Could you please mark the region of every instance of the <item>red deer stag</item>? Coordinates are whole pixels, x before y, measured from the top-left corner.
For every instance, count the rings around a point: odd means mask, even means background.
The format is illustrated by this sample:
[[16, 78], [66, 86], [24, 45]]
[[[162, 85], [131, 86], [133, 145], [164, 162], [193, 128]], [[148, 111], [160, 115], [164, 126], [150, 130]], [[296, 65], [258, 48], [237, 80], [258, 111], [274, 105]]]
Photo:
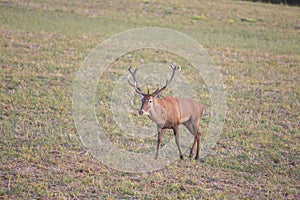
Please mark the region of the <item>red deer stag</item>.
[[165, 129], [172, 129], [174, 133], [175, 137], [175, 141], [177, 145], [181, 159], [183, 159], [183, 155], [180, 146], [178, 129], [179, 131], [179, 125], [182, 124], [194, 135], [194, 141], [190, 153], [189, 158], [193, 157], [193, 154], [196, 143], [197, 143], [197, 151], [195, 159], [198, 159], [200, 154], [200, 146], [201, 134], [198, 129], [199, 125], [203, 112], [203, 108], [201, 104], [194, 100], [186, 98], [178, 98], [169, 96], [169, 97], [160, 98], [161, 93], [168, 85], [172, 80], [174, 76], [175, 72], [178, 68], [174, 63], [169, 66], [172, 68], [172, 74], [170, 78], [162, 88], [158, 89], [151, 94], [147, 93], [143, 93], [137, 83], [136, 74], [138, 67], [133, 72], [131, 69], [131, 64], [128, 69], [133, 79], [134, 83], [132, 83], [128, 80], [129, 84], [134, 87], [136, 92], [142, 96], [142, 103], [141, 107], [139, 111], [139, 115], [146, 115], [157, 125], [158, 137], [157, 150], [155, 158], [157, 159], [159, 155], [159, 151], [163, 133]]

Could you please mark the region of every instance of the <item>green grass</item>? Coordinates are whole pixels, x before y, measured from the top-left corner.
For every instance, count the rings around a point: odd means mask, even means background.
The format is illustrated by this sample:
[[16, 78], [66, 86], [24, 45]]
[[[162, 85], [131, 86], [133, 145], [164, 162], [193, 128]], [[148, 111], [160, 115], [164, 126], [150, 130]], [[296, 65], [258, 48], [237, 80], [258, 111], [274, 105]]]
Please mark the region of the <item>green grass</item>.
[[[92, 1], [0, 1], [0, 123], [0, 197], [6, 199], [68, 198], [145, 199], [275, 199], [299, 199], [300, 182], [299, 155], [299, 136], [300, 56], [299, 7], [235, 1], [193, 1], [189, 5], [176, 1], [157, 2], [145, 1], [130, 1], [126, 2], [106, 1], [99, 3]], [[142, 174], [131, 174], [113, 170], [98, 162], [80, 142], [72, 117], [72, 93], [73, 81], [82, 61], [96, 45], [113, 34], [133, 28], [155, 26], [174, 29], [189, 35], [203, 45], [221, 69], [227, 92], [227, 116], [222, 134], [211, 155], [200, 161], [178, 161], [159, 171]], [[130, 139], [123, 138], [116, 128], [116, 136], [110, 138], [125, 148]], [[154, 137], [144, 146], [148, 148], [156, 143]], [[106, 111], [98, 110], [97, 116], [101, 117]], [[138, 145], [136, 152], [145, 150]], [[203, 99], [209, 108], [210, 101]], [[173, 138], [170, 134], [162, 139]], [[204, 119], [203, 128], [208, 123]], [[144, 57], [145, 61], [153, 57]], [[109, 81], [102, 83], [110, 85]], [[158, 57], [152, 59], [166, 59]]]

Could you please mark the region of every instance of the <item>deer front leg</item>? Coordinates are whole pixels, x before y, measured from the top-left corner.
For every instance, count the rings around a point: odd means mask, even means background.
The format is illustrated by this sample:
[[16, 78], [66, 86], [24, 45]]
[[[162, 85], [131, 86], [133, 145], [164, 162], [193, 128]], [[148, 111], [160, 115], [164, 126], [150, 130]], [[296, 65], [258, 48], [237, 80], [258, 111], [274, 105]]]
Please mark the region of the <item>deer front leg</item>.
[[158, 136], [157, 147], [157, 151], [155, 157], [155, 159], [158, 159], [160, 146], [161, 144], [162, 137], [163, 131], [163, 129], [158, 129]]

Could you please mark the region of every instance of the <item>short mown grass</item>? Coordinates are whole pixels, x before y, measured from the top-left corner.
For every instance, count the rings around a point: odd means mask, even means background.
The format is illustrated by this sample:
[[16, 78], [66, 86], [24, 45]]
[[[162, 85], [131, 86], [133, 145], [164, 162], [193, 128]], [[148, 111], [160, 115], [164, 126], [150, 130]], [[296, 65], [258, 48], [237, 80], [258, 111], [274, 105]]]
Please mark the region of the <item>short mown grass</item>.
[[[14, 0], [12, 1], [0, 1], [0, 123], [0, 197], [4, 199], [62, 199], [66, 198], [77, 199], [133, 199], [278, 199], [299, 199], [300, 181], [299, 163], [300, 123], [299, 109], [300, 83], [299, 77], [300, 71], [300, 7], [233, 1], [191, 1], [189, 5], [183, 2], [173, 1], [159, 2], [141, 1], [30, 1]], [[112, 35], [129, 29], [149, 26], [169, 28], [185, 33], [204, 46], [221, 70], [227, 93], [227, 114], [223, 131], [221, 137], [209, 156], [199, 161], [179, 160], [163, 169], [151, 173], [133, 174], [114, 170], [98, 162], [80, 141], [72, 116], [72, 87], [76, 72], [85, 58], [97, 44]], [[126, 141], [116, 129], [117, 138], [111, 137], [126, 149]], [[101, 115], [107, 111], [98, 110], [97, 117], [101, 119]], [[209, 108], [210, 100], [205, 100], [204, 104]], [[103, 84], [111, 85], [109, 81], [103, 80]], [[155, 147], [156, 143], [154, 139], [149, 141]], [[207, 121], [202, 121], [205, 129]], [[139, 152], [144, 149], [132, 149]], [[169, 134], [164, 139], [173, 137]]]

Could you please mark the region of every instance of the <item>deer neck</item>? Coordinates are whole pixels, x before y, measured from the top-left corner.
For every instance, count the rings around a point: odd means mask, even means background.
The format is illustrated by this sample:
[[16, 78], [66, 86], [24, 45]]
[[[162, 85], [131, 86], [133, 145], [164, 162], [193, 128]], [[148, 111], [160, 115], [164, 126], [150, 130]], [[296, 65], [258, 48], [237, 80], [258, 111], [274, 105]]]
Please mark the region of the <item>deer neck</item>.
[[158, 125], [162, 125], [163, 126], [165, 124], [166, 120], [166, 112], [164, 107], [160, 104], [156, 102], [155, 102], [151, 109], [150, 110], [149, 114], [151, 115], [147, 116], [155, 123]]

